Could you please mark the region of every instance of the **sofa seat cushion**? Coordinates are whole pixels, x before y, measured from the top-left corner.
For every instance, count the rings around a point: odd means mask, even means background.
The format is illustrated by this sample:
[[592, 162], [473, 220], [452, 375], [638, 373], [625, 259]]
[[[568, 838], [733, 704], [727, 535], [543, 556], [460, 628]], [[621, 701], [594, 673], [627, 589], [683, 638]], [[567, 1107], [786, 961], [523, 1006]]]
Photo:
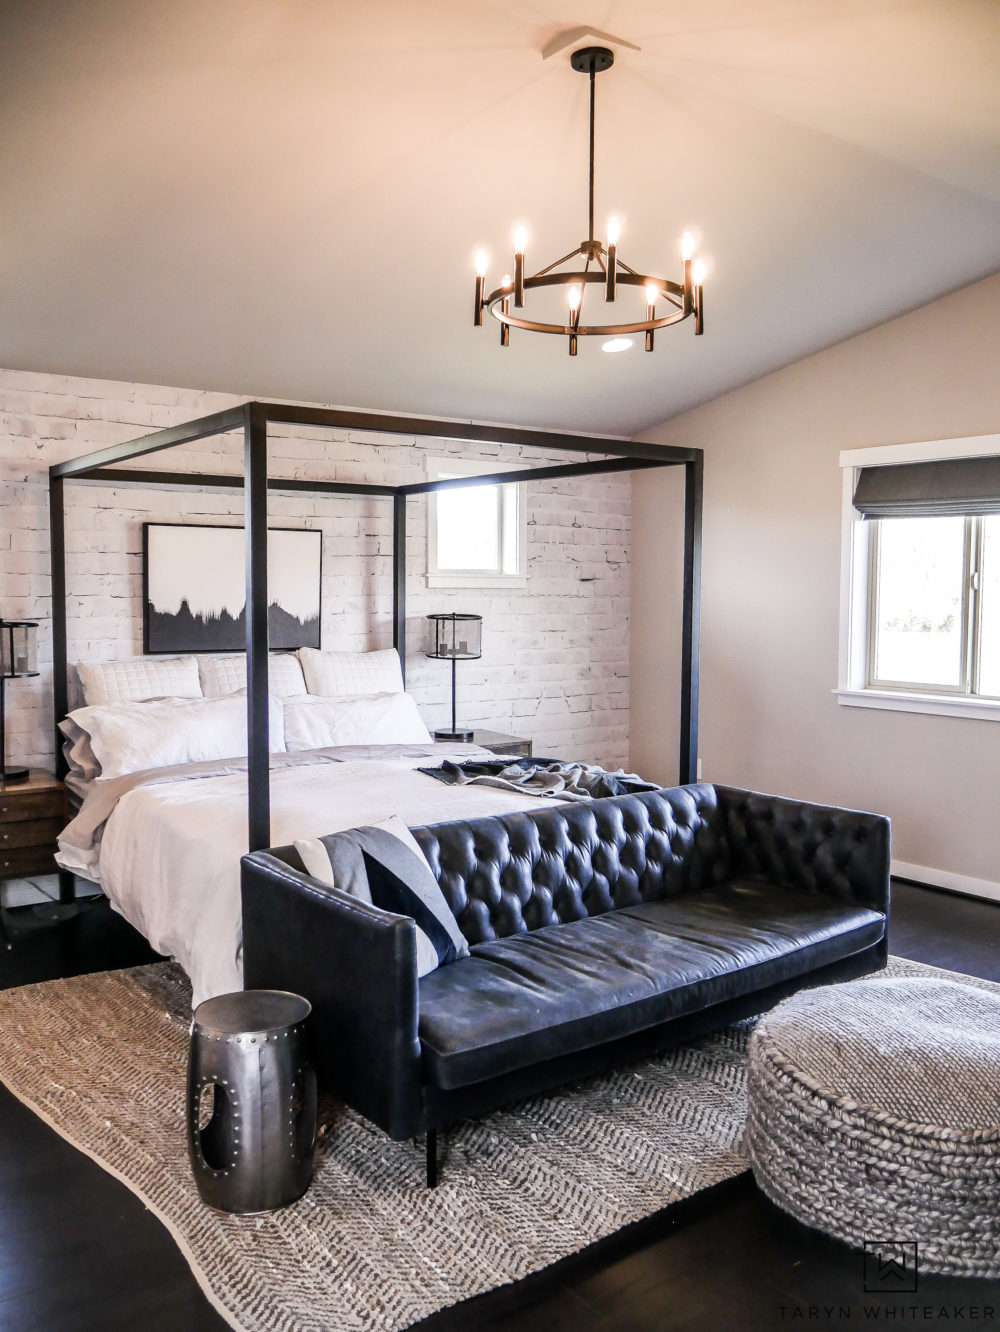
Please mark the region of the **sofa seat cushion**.
[[602, 1043], [806, 973], [877, 943], [885, 931], [885, 916], [877, 911], [761, 881], [733, 880], [710, 890], [642, 904], [569, 923], [550, 926], [473, 946], [471, 955], [431, 974], [419, 982], [419, 1032], [427, 1078], [442, 1089], [453, 1089]]

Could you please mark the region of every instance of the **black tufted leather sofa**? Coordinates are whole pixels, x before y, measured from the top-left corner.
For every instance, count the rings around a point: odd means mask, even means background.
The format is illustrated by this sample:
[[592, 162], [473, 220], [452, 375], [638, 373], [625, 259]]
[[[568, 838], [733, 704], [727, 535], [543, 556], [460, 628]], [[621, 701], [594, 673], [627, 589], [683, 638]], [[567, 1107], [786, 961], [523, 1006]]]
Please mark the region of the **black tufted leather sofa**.
[[889, 900], [889, 822], [885, 817], [701, 784], [413, 829], [470, 945], [472, 955], [417, 980], [414, 923], [360, 902], [307, 876], [292, 846], [251, 854], [242, 861], [245, 985], [295, 990], [313, 1003], [320, 1081], [396, 1138], [405, 1139], [764, 1010], [801, 985], [850, 978], [885, 965]]

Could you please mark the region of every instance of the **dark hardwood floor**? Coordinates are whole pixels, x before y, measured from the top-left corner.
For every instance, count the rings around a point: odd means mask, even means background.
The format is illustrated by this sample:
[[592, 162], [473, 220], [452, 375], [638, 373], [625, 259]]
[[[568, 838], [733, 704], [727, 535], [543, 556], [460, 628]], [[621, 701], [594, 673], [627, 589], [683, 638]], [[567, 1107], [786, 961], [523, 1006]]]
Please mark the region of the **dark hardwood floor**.
[[[763, 1332], [768, 1329], [913, 1323], [937, 1329], [1000, 1326], [1000, 1290], [998, 1284], [921, 1276], [918, 1296], [864, 1294], [861, 1255], [794, 1222], [762, 1199], [748, 1174], [701, 1195], [526, 1281], [442, 1312], [420, 1325], [424, 1331], [615, 1332]], [[0, 1087], [0, 1331], [11, 1332], [217, 1332], [226, 1326], [202, 1294], [169, 1234], [134, 1195], [57, 1135]], [[43, 929], [28, 908], [6, 913], [14, 947], [0, 956], [0, 987], [152, 961], [156, 955], [100, 900], [70, 922]], [[891, 950], [899, 955], [1000, 981], [1000, 906], [897, 882], [894, 886]]]

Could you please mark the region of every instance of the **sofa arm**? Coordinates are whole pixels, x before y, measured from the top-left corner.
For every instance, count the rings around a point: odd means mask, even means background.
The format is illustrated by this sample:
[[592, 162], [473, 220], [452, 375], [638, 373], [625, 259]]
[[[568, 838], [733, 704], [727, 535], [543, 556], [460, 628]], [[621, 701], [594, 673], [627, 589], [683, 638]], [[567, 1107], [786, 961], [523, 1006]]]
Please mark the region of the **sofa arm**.
[[885, 816], [804, 802], [717, 785], [716, 790], [724, 828], [731, 876], [762, 877], [779, 884], [858, 903], [888, 915], [890, 895], [890, 820]]
[[312, 1032], [320, 1083], [398, 1140], [421, 1132], [421, 1061], [418, 1034], [418, 993], [414, 920], [390, 913], [326, 886], [264, 851], [244, 856], [241, 865], [244, 982], [247, 988], [285, 989], [303, 995], [313, 1006]]

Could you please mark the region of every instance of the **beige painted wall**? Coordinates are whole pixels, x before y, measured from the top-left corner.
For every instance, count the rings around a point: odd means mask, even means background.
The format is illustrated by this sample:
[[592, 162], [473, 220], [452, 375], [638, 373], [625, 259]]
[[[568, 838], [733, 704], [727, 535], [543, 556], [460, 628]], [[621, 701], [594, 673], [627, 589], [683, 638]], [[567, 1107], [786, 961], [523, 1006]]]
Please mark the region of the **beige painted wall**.
[[[895, 859], [993, 884], [1000, 880], [1000, 722], [843, 707], [836, 700], [840, 579], [841, 474], [837, 460], [841, 449], [1000, 432], [1000, 274], [773, 374], [650, 431], [642, 438], [706, 450], [702, 650], [701, 752], [705, 779], [880, 811], [892, 817]], [[663, 571], [676, 565], [679, 484], [673, 474], [653, 471], [634, 487], [631, 700], [632, 767], [664, 781], [676, 778], [677, 586]], [[704, 355], [711, 355], [711, 333], [704, 338]]]

